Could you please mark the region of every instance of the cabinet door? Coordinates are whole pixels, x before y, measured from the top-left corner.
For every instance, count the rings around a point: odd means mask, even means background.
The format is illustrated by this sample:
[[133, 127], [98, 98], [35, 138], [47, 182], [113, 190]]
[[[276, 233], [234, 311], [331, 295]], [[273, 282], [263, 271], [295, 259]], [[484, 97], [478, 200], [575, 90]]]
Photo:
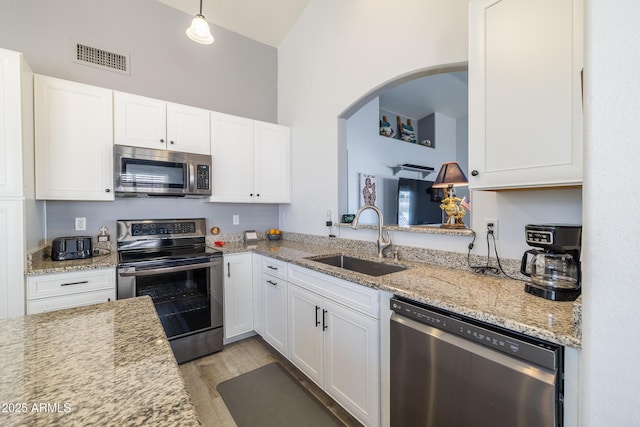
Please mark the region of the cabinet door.
[[194, 107], [179, 104], [167, 103], [167, 138], [168, 140], [167, 149], [176, 151], [210, 155], [210, 130], [209, 119], [210, 111]]
[[114, 96], [114, 144], [156, 149], [166, 149], [166, 101], [115, 91]]
[[213, 164], [212, 169], [212, 195], [209, 200], [213, 202], [253, 202], [253, 183], [254, 179], [253, 166], [253, 120], [220, 113], [211, 112], [211, 151]]
[[21, 54], [0, 48], [0, 196], [14, 196], [19, 197], [23, 195], [22, 172], [22, 125], [21, 58]]
[[291, 202], [290, 191], [290, 131], [288, 127], [264, 122], [254, 121], [254, 161], [255, 175], [254, 179], [255, 201], [262, 203], [287, 203]]
[[264, 290], [265, 306], [265, 316], [264, 333], [263, 338], [278, 351], [288, 358], [287, 323], [287, 294], [288, 282], [263, 273], [262, 276], [262, 285]]
[[105, 89], [49, 77], [35, 75], [34, 79], [35, 85], [35, 131], [36, 195], [37, 199], [64, 200], [113, 200], [113, 144], [112, 91]]
[[224, 324], [225, 340], [233, 337], [253, 330], [253, 293], [251, 253], [244, 253], [240, 254], [224, 255]]
[[323, 329], [326, 324], [326, 313], [323, 300], [320, 296], [290, 283], [288, 307], [289, 317], [288, 321], [289, 337], [289, 360], [318, 385], [324, 388], [324, 358]]
[[24, 315], [25, 311], [24, 276], [24, 209], [22, 200], [0, 200], [0, 319]]
[[379, 425], [379, 331], [377, 320], [330, 301], [326, 300], [327, 320], [327, 329], [325, 333], [325, 391], [363, 423], [370, 426]]
[[480, 189], [521, 188], [582, 184], [582, 104], [581, 81], [582, 59], [582, 0], [546, 0], [532, 1], [510, 0], [475, 0], [470, 3], [469, 113], [469, 153], [470, 187]]

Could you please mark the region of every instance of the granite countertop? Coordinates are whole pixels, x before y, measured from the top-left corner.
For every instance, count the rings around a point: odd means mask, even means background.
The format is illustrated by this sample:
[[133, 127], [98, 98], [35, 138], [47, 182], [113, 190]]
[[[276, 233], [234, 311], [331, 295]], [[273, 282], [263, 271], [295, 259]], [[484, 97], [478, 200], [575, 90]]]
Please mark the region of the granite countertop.
[[[523, 282], [503, 277], [482, 274], [419, 262], [402, 260], [397, 263], [410, 268], [404, 271], [377, 277], [362, 274], [316, 262], [307, 258], [319, 255], [341, 253], [376, 260], [376, 257], [335, 247], [284, 240], [269, 242], [261, 241], [256, 245], [248, 246], [241, 243], [227, 243], [222, 249], [224, 253], [244, 252], [249, 250], [352, 282], [398, 295], [544, 340], [577, 349], [581, 349], [581, 299], [575, 302], [551, 301], [525, 293]], [[384, 262], [395, 263], [386, 258]]]
[[167, 339], [150, 297], [142, 297], [47, 313], [0, 320], [0, 426], [45, 425], [112, 426], [192, 426], [200, 424]]
[[[395, 294], [547, 341], [579, 349], [582, 343], [582, 312], [581, 297], [575, 302], [550, 301], [524, 292], [524, 282], [504, 277], [474, 273], [467, 269], [465, 256], [441, 251], [417, 250], [419, 262], [402, 259], [398, 263], [410, 268], [401, 272], [375, 277], [329, 266], [306, 258], [313, 256], [338, 253], [377, 260], [374, 255], [367, 255], [367, 250], [375, 248], [375, 243], [334, 239], [315, 238], [300, 234], [300, 240], [259, 241], [255, 246], [236, 241], [227, 241], [223, 247], [214, 247], [224, 253], [252, 251], [369, 287]], [[46, 251], [37, 251], [29, 261], [26, 275], [32, 275], [102, 268], [115, 268], [117, 264], [117, 252], [113, 249], [100, 256], [83, 260], [54, 262], [47, 258]], [[213, 237], [209, 236], [209, 244], [213, 246]], [[455, 268], [443, 267], [454, 264]], [[386, 258], [384, 262], [395, 262]]]
[[96, 248], [97, 254], [89, 258], [83, 259], [63, 261], [52, 261], [50, 255], [50, 246], [45, 247], [27, 255], [26, 269], [25, 274], [27, 276], [88, 270], [104, 268], [116, 268], [118, 261], [117, 252], [112, 244], [108, 246]]

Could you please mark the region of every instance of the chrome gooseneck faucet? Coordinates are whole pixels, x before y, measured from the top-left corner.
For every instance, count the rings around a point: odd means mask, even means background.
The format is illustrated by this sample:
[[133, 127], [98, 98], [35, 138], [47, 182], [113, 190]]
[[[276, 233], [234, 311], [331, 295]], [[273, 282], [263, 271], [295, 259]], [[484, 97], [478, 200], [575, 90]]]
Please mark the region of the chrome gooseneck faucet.
[[378, 218], [378, 236], [377, 241], [378, 255], [379, 259], [383, 257], [383, 250], [387, 247], [391, 245], [391, 239], [387, 231], [383, 229], [383, 215], [379, 208], [371, 205], [363, 205], [357, 212], [351, 226], [352, 229], [357, 229], [359, 218], [362, 212], [367, 209], [372, 209], [377, 214]]

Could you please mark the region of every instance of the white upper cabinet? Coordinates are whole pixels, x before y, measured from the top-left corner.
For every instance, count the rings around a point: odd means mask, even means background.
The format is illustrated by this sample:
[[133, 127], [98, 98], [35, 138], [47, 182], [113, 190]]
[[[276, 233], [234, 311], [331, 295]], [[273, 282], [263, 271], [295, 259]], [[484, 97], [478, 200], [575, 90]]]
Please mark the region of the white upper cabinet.
[[209, 111], [198, 108], [116, 91], [114, 95], [114, 143], [145, 148], [159, 149], [202, 154], [210, 154], [209, 117]]
[[36, 198], [48, 200], [113, 200], [113, 135], [112, 94], [111, 90], [40, 75], [34, 75], [36, 178]]
[[581, 73], [583, 65], [582, 0], [472, 0], [470, 4], [469, 94], [469, 184], [472, 189], [497, 189], [578, 185], [582, 184], [582, 100]]
[[215, 112], [211, 112], [211, 151], [213, 159], [212, 202], [255, 203], [290, 203], [290, 135], [288, 127]]
[[0, 48], [0, 197], [21, 197], [23, 193], [22, 166], [22, 95], [21, 82], [22, 54]]

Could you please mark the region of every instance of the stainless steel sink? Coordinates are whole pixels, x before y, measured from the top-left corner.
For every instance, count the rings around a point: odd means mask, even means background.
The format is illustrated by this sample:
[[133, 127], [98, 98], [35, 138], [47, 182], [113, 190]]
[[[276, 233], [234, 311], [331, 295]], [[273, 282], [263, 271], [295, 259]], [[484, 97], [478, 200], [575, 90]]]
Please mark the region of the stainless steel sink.
[[341, 268], [352, 271], [374, 276], [380, 276], [408, 269], [405, 267], [396, 265], [392, 265], [344, 255], [328, 255], [326, 256], [319, 256], [306, 258], [314, 261]]

